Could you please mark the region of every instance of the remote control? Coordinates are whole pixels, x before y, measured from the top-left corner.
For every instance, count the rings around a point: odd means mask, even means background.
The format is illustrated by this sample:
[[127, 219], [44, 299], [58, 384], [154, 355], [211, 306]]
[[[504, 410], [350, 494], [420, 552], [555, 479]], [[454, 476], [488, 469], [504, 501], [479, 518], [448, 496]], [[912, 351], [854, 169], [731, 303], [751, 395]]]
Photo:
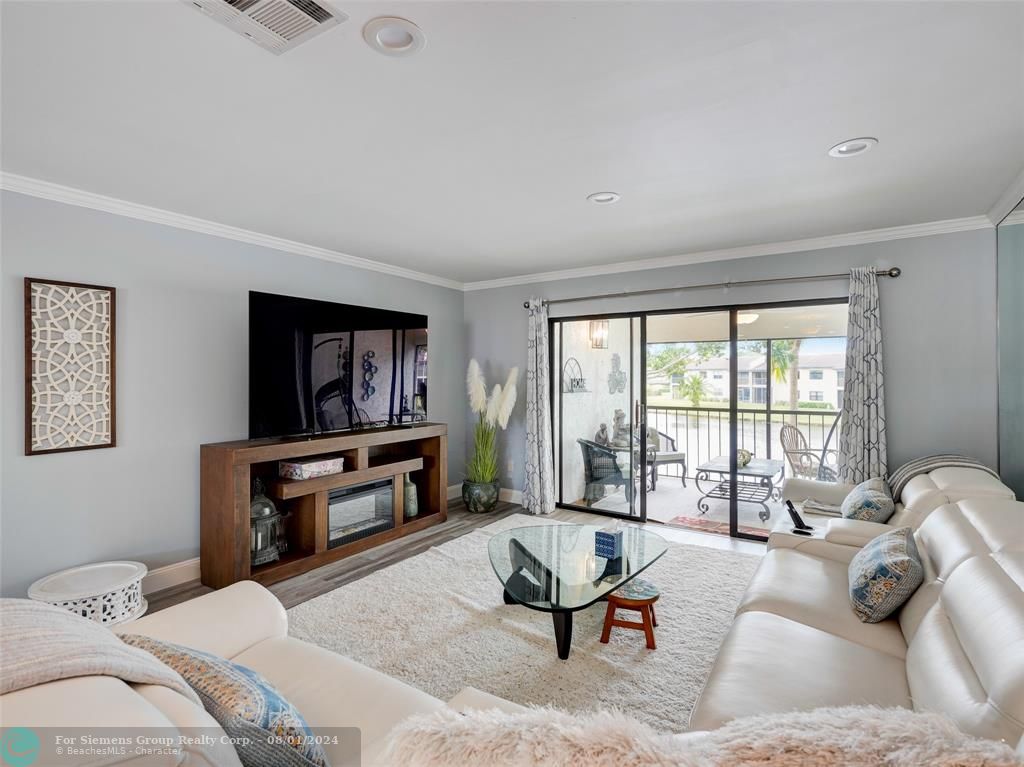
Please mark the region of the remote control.
[[806, 524], [794, 506], [791, 501], [787, 500], [785, 503], [789, 514], [795, 527], [795, 532], [800, 532], [800, 534], [809, 534], [814, 528]]

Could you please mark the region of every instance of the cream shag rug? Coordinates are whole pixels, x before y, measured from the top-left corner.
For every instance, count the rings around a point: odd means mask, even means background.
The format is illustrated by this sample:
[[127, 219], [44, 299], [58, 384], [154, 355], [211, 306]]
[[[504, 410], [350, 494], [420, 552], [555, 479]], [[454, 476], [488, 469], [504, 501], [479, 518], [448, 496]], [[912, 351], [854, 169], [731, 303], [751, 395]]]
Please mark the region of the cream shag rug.
[[502, 588], [489, 563], [486, 544], [492, 534], [512, 527], [559, 522], [526, 515], [512, 515], [288, 610], [291, 635], [355, 659], [444, 700], [468, 685], [517, 703], [547, 705], [570, 712], [615, 707], [661, 730], [683, 731], [744, 590], [761, 557], [671, 542], [665, 555], [640, 575], [656, 583], [662, 592], [657, 606], [656, 651], [647, 651], [642, 632], [615, 628], [608, 646], [599, 642], [606, 606], [603, 601], [574, 614], [572, 650], [567, 662], [557, 658], [550, 614], [503, 604]]

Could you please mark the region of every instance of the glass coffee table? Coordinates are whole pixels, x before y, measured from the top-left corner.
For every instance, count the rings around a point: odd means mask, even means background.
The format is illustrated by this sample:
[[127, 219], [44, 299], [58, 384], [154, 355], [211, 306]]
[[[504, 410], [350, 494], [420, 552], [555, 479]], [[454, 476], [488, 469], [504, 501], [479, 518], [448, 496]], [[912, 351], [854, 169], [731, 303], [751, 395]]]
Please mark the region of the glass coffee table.
[[572, 632], [572, 613], [587, 608], [622, 586], [648, 567], [665, 553], [668, 544], [662, 537], [641, 527], [623, 526], [623, 555], [611, 560], [595, 555], [595, 533], [603, 528], [591, 525], [553, 524], [515, 528], [495, 534], [488, 543], [490, 562], [503, 587], [505, 604], [517, 604], [552, 615], [558, 658], [568, 659]]

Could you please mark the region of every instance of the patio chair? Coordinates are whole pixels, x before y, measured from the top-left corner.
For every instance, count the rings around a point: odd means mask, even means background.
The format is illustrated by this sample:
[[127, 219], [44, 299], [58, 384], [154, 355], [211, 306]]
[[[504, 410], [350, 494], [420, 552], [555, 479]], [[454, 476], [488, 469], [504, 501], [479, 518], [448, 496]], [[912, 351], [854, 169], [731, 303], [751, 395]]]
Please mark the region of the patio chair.
[[581, 438], [577, 440], [581, 448], [583, 459], [586, 485], [584, 495], [585, 504], [590, 506], [605, 496], [605, 486], [624, 487], [627, 501], [631, 501], [632, 484], [624, 475], [618, 462], [618, 452], [590, 440]]
[[837, 483], [838, 477], [836, 469], [838, 458], [837, 451], [831, 449], [819, 450], [812, 450], [801, 430], [790, 424], [782, 424], [779, 435], [785, 456], [795, 477]]
[[686, 476], [687, 468], [685, 452], [677, 451], [675, 439], [666, 434], [659, 431], [654, 427], [648, 427], [647, 434], [647, 444], [648, 448], [647, 463], [650, 470], [650, 487], [652, 491], [656, 490], [658, 471], [659, 466], [677, 465], [681, 466], [681, 478], [683, 487], [686, 487]]

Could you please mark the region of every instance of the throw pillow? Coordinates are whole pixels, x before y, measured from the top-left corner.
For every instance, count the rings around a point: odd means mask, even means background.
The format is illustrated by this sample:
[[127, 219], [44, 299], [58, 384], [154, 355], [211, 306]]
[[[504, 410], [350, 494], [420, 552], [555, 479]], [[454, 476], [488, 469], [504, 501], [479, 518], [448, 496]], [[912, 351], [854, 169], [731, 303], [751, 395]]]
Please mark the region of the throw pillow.
[[911, 528], [903, 527], [882, 534], [869, 542], [851, 560], [848, 571], [851, 603], [854, 611], [863, 623], [877, 623], [887, 618], [902, 606], [922, 583], [924, 570]]
[[895, 505], [885, 480], [881, 478], [873, 478], [857, 485], [846, 497], [841, 506], [841, 513], [844, 518], [875, 522], [884, 523], [892, 516], [895, 510]]
[[[315, 735], [296, 708], [260, 675], [251, 669], [223, 658], [182, 646], [140, 635], [121, 635], [121, 641], [151, 653], [160, 661], [179, 673], [198, 695], [204, 707], [229, 736], [240, 740], [234, 746], [244, 767], [329, 767], [324, 749], [315, 739]], [[277, 736], [269, 742], [268, 736]]]
[[717, 730], [674, 735], [658, 732], [622, 713], [608, 711], [574, 714], [539, 708], [517, 713], [476, 709], [463, 714], [450, 708], [406, 719], [392, 731], [386, 763], [406, 767], [466, 767], [471, 764], [492, 767], [696, 767], [735, 767], [742, 765], [765, 767], [804, 767], [826, 765], [849, 767], [968, 767], [1019, 767], [1020, 763], [1008, 744], [965, 736], [950, 719], [938, 714], [918, 712], [909, 709], [854, 706], [751, 716], [733, 720]]

